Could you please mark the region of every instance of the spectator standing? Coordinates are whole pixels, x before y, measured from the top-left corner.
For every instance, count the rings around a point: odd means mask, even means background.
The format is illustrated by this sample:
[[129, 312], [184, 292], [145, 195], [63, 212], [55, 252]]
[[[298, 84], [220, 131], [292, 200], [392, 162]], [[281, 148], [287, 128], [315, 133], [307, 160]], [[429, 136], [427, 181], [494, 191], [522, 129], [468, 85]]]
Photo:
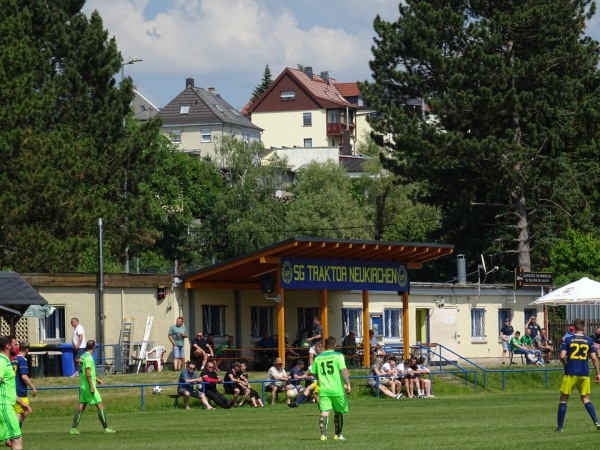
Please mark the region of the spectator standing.
[[321, 412], [319, 420], [319, 424], [321, 435], [320, 440], [327, 440], [327, 428], [328, 418], [332, 409], [334, 412], [334, 440], [345, 440], [342, 434], [343, 426], [343, 415], [349, 412], [347, 396], [351, 391], [351, 387], [348, 368], [347, 370], [344, 357], [342, 354], [335, 352], [336, 340], [334, 337], [328, 337], [325, 341], [325, 351], [316, 357], [314, 361], [312, 370], [319, 381], [319, 394], [320, 398], [319, 407]]
[[562, 339], [563, 343], [567, 337], [573, 336], [574, 331], [574, 327], [573, 325], [569, 325], [567, 331], [563, 337]]
[[541, 330], [541, 328], [539, 324], [537, 324], [535, 316], [531, 316], [527, 325], [525, 331], [530, 330], [530, 334], [532, 339], [534, 339], [538, 335]]
[[314, 359], [317, 354], [315, 346], [317, 343], [321, 343], [323, 340], [323, 327], [321, 326], [319, 318], [315, 316], [313, 319], [313, 327], [311, 336], [307, 339], [311, 346], [309, 350], [309, 365], [312, 365]]
[[180, 374], [178, 382], [177, 393], [183, 396], [184, 405], [186, 410], [189, 410], [189, 400], [191, 396], [200, 400], [206, 409], [210, 410], [215, 409], [211, 406], [201, 388], [202, 378], [196, 374], [196, 363], [193, 361], [188, 361], [185, 368]]
[[22, 434], [14, 404], [19, 404], [28, 415], [31, 411], [31, 407], [25, 403], [17, 396], [15, 378], [15, 373], [10, 358], [17, 355], [17, 345], [15, 336], [2, 336], [0, 339], [0, 441], [6, 441], [8, 445], [17, 450], [22, 449]]
[[289, 379], [287, 375], [283, 366], [283, 360], [280, 358], [276, 358], [274, 364], [268, 371], [268, 377], [271, 381], [265, 385], [265, 390], [271, 391], [271, 405], [274, 405], [276, 397], [279, 392], [284, 392], [291, 388], [286, 384]]
[[600, 327], [598, 328], [597, 329], [595, 333], [594, 342], [594, 344], [597, 352], [600, 356]]
[[81, 358], [80, 385], [80, 395], [78, 408], [74, 416], [72, 427], [70, 431], [71, 436], [80, 434], [77, 428], [83, 413], [88, 405], [96, 406], [99, 419], [104, 429], [104, 433], [116, 433], [116, 431], [108, 427], [104, 411], [103, 403], [99, 392], [96, 385], [103, 385], [102, 380], [96, 377], [95, 363], [93, 358], [93, 354], [96, 344], [94, 340], [88, 340], [85, 347], [85, 351]]
[[505, 322], [500, 331], [499, 335], [501, 339], [502, 349], [502, 365], [506, 364], [505, 363], [505, 357], [508, 351], [510, 353], [510, 340], [514, 333], [514, 329], [512, 326], [509, 318], [506, 318]]
[[555, 431], [562, 432], [567, 409], [567, 404], [570, 395], [574, 388], [577, 387], [585, 408], [593, 422], [597, 430], [600, 431], [600, 425], [598, 421], [594, 407], [590, 400], [591, 386], [590, 388], [589, 365], [588, 360], [591, 358], [595, 373], [595, 382], [600, 383], [600, 374], [597, 354], [593, 350], [593, 340], [584, 335], [585, 322], [581, 319], [574, 320], [574, 335], [567, 337], [561, 345], [560, 350], [560, 359], [563, 365], [565, 372], [560, 389], [560, 396], [557, 419], [557, 427]]
[[[29, 405], [29, 401], [27, 395], [27, 387], [31, 388], [34, 398], [37, 394], [37, 390], [29, 378], [29, 371], [27, 359], [30, 347], [29, 341], [19, 341], [19, 353], [11, 362], [15, 373], [16, 389], [16, 394], [25, 404]], [[19, 422], [21, 429], [28, 414], [25, 410], [18, 402], [15, 407]]]
[[80, 361], [81, 357], [85, 351], [85, 343], [86, 343], [84, 327], [79, 322], [78, 318], [74, 317], [71, 320], [71, 324], [74, 329], [73, 332], [72, 342], [73, 346], [73, 356], [74, 360], [75, 372], [70, 376], [75, 377], [78, 375]]
[[216, 373], [214, 363], [210, 361], [201, 373], [201, 377], [204, 384], [204, 392], [208, 399], [213, 401], [218, 406], [225, 409], [230, 409], [233, 405], [233, 401], [228, 401], [217, 389], [217, 383], [220, 383], [224, 380]]
[[168, 338], [173, 347], [173, 362], [175, 371], [179, 371], [183, 369], [185, 357], [184, 354], [184, 341], [188, 336], [186, 326], [185, 328], [183, 317], [178, 317], [175, 324], [170, 327], [168, 333]]

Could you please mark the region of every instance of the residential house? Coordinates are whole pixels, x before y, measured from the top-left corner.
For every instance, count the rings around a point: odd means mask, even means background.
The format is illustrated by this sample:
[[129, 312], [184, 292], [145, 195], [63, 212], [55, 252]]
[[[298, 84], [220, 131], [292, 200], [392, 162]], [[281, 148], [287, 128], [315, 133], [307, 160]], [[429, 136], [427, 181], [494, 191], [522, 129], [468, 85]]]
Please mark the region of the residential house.
[[133, 111], [133, 118], [140, 122], [144, 122], [158, 115], [160, 109], [154, 105], [151, 101], [146, 98], [136, 89], [134, 89], [134, 99], [132, 100], [131, 107]]
[[221, 137], [230, 136], [251, 141], [260, 141], [262, 129], [248, 120], [211, 88], [206, 89], [195, 87], [193, 78], [187, 78], [184, 90], [179, 94], [157, 114], [162, 121], [161, 131], [170, 136], [173, 142], [178, 144], [183, 151], [194, 154], [211, 157], [215, 156], [215, 147]]
[[306, 67], [302, 70], [287, 68], [277, 77], [259, 99], [247, 108], [253, 123], [265, 130], [261, 138], [266, 148], [337, 147], [342, 154], [351, 154], [356, 138], [355, 118], [358, 107], [347, 100], [336, 86], [336, 80], [329, 77], [328, 72], [321, 72], [320, 75], [314, 74], [311, 67]]

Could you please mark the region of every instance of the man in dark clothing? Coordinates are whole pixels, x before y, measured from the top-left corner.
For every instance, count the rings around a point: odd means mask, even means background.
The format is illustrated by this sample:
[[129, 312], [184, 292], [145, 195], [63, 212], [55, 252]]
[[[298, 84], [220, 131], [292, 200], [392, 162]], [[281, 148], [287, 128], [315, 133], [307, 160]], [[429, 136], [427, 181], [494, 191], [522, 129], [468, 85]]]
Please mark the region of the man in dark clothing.
[[514, 333], [514, 329], [512, 326], [509, 318], [505, 318], [505, 322], [500, 331], [500, 337], [502, 340], [502, 364], [506, 364], [504, 360], [507, 352], [511, 352], [510, 345], [510, 341]]
[[216, 374], [214, 363], [209, 362], [206, 367], [201, 373], [201, 377], [204, 384], [204, 392], [207, 398], [212, 401], [218, 406], [227, 409], [231, 408], [233, 406], [233, 402], [226, 399], [222, 394], [217, 391], [217, 383], [221, 383], [223, 380]]

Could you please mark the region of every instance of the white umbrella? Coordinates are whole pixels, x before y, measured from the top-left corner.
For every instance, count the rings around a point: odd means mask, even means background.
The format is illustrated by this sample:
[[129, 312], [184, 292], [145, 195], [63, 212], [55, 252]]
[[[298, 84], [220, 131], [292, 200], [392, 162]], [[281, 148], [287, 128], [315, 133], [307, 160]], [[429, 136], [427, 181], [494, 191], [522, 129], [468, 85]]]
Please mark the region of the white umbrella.
[[529, 305], [552, 305], [587, 304], [600, 304], [600, 282], [595, 281], [583, 276], [582, 279], [557, 289], [539, 298]]

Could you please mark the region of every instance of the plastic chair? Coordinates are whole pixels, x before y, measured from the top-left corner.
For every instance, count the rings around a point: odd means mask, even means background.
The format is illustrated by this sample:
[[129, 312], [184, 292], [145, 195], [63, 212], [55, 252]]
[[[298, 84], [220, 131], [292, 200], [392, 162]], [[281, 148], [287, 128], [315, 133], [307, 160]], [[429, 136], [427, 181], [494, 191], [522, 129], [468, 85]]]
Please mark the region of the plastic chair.
[[162, 371], [164, 367], [164, 363], [163, 356], [167, 349], [163, 346], [156, 346], [146, 353], [146, 371], [148, 371], [149, 364], [153, 364], [154, 370], [158, 371]]

